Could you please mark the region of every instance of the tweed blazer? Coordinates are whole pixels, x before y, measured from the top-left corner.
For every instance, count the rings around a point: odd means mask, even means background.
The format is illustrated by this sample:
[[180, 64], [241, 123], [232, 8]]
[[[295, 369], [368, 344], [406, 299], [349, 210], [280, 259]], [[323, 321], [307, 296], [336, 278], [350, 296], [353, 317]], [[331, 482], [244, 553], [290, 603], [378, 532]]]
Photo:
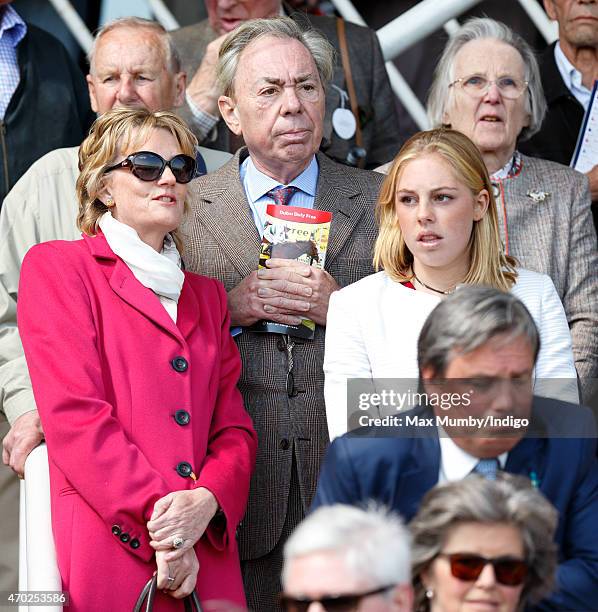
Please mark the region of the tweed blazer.
[[590, 204], [589, 184], [586, 176], [560, 164], [522, 155], [522, 170], [515, 176], [498, 182], [500, 195], [497, 199], [501, 237], [510, 254], [516, 257], [521, 267], [550, 276], [564, 307], [573, 338], [573, 350], [577, 372], [582, 380], [598, 376], [598, 257], [596, 233], [593, 225]]
[[[346, 22], [346, 36], [349, 52], [352, 72], [362, 123], [363, 145], [367, 152], [366, 167], [373, 168], [392, 159], [400, 148], [399, 122], [395, 97], [390, 86], [378, 40], [374, 30]], [[334, 84], [347, 92], [347, 87], [340, 57], [335, 18], [292, 13], [292, 19], [317, 28], [338, 51], [332, 80], [326, 91], [326, 112], [321, 150], [334, 159], [344, 162], [351, 147], [355, 146], [355, 139], [343, 140], [332, 129], [332, 113], [340, 104], [340, 94], [331, 86]], [[189, 82], [201, 63], [207, 44], [217, 37], [207, 20], [170, 32], [181, 59]], [[203, 145], [229, 151], [229, 131], [222, 119], [217, 126], [217, 136], [215, 142], [203, 141]], [[187, 104], [175, 111], [195, 130], [196, 123]]]
[[[320, 464], [329, 440], [325, 413], [323, 360], [325, 328], [317, 326], [314, 340], [297, 344], [293, 350], [295, 387], [300, 392], [293, 398], [286, 393], [287, 355], [279, 335], [244, 332], [235, 338], [243, 360], [239, 387], [258, 434], [258, 457], [252, 481], [249, 505], [240, 533], [241, 559], [253, 559], [264, 555], [273, 549], [279, 539], [286, 515], [294, 447], [302, 502], [305, 509], [309, 507], [315, 490]], [[239, 164], [248, 154], [244, 147], [222, 169], [191, 182], [189, 192], [193, 215], [182, 229], [185, 246], [184, 256], [187, 269], [220, 279], [228, 292], [257, 267], [260, 240], [239, 175]], [[346, 286], [373, 272], [372, 265], [373, 244], [377, 234], [374, 212], [374, 205], [383, 177], [375, 173], [339, 165], [318, 153], [319, 175], [315, 208], [329, 211], [333, 214], [325, 268], [341, 286]]]

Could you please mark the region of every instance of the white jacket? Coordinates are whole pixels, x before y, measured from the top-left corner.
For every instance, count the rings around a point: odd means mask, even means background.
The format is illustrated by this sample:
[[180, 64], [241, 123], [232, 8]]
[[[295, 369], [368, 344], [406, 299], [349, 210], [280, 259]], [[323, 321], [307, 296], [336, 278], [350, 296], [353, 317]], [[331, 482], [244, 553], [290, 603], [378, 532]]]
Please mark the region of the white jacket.
[[[441, 298], [405, 287], [389, 278], [385, 272], [379, 272], [344, 288], [331, 296], [327, 318], [324, 366], [326, 409], [330, 440], [347, 432], [347, 378], [418, 379], [417, 344], [420, 331], [426, 319]], [[518, 279], [511, 292], [525, 304], [539, 329], [541, 346], [534, 372], [536, 383], [534, 393], [544, 395], [537, 388], [542, 379], [576, 379], [571, 337], [564, 310], [551, 279], [546, 275], [518, 268]], [[576, 381], [572, 380], [565, 392], [568, 399], [574, 401], [578, 399]], [[563, 390], [558, 389], [561, 400]]]

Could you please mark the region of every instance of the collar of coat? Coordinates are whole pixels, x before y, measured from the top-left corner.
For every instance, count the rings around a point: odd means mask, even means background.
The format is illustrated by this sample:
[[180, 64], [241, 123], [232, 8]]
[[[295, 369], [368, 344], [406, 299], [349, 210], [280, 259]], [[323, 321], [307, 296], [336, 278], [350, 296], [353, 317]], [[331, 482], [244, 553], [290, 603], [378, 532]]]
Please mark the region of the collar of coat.
[[97, 260], [111, 288], [118, 296], [141, 314], [153, 322], [176, 339], [184, 347], [185, 341], [197, 326], [201, 315], [201, 307], [186, 275], [178, 303], [177, 321], [176, 325], [154, 292], [140, 283], [129, 268], [110, 248], [102, 232], [100, 229], [94, 237], [83, 234], [83, 240], [93, 258]]

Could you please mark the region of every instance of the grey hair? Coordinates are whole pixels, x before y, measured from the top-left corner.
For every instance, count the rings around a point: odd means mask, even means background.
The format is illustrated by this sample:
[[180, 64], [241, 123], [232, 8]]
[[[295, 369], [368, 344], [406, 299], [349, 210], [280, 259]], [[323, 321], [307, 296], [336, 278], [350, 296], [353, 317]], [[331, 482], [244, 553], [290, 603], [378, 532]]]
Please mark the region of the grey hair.
[[87, 55], [87, 59], [90, 67], [90, 74], [94, 74], [94, 60], [99, 40], [109, 32], [119, 29], [142, 29], [150, 31], [162, 41], [165, 64], [169, 71], [175, 74], [181, 71], [181, 62], [179, 54], [170, 35], [160, 23], [150, 20], [138, 17], [122, 17], [113, 20], [105, 24], [96, 31], [92, 45]]
[[435, 376], [442, 377], [455, 354], [467, 354], [475, 350], [497, 335], [508, 334], [511, 339], [522, 335], [528, 340], [533, 351], [535, 363], [540, 347], [539, 333], [531, 315], [523, 303], [510, 293], [503, 292], [491, 287], [467, 285], [460, 287], [436, 306], [424, 323], [418, 341], [418, 363], [420, 374], [426, 367], [431, 367]]
[[415, 611], [429, 611], [429, 601], [425, 596], [426, 587], [422, 581], [422, 574], [440, 553], [453, 528], [464, 522], [509, 524], [519, 529], [523, 543], [525, 559], [529, 569], [519, 603], [519, 609], [523, 609], [527, 603], [537, 601], [552, 591], [557, 562], [557, 555], [554, 537], [558, 519], [558, 513], [542, 494], [530, 485], [528, 478], [500, 472], [494, 482], [475, 474], [458, 481], [441, 484], [430, 490], [424, 497], [417, 513], [409, 525], [413, 539], [412, 548], [412, 571], [415, 594]]
[[302, 521], [289, 538], [284, 548], [284, 563], [282, 575], [283, 586], [287, 583], [290, 563], [294, 558], [320, 552], [330, 552], [336, 554], [345, 561], [347, 569], [357, 576], [369, 578], [374, 587], [410, 583], [410, 536], [400, 517], [382, 506], [371, 504], [366, 508], [339, 504], [321, 507]]
[[539, 131], [547, 109], [538, 63], [533, 50], [527, 42], [505, 24], [489, 18], [470, 18], [449, 40], [436, 67], [427, 105], [428, 114], [433, 126], [438, 127], [443, 126], [443, 117], [449, 103], [453, 100], [450, 84], [456, 77], [454, 73], [454, 64], [456, 56], [463, 46], [470, 41], [489, 38], [498, 40], [512, 47], [521, 55], [525, 68], [525, 80], [529, 83], [526, 95], [526, 110], [530, 115], [530, 125], [522, 129], [519, 139], [524, 140], [529, 138]]
[[261, 37], [270, 36], [281, 39], [295, 39], [305, 46], [312, 56], [317, 69], [322, 87], [326, 87], [333, 74], [335, 58], [335, 51], [333, 47], [320, 32], [312, 28], [303, 29], [292, 19], [288, 17], [275, 17], [268, 19], [260, 19], [248, 20], [230, 33], [224, 41], [220, 49], [217, 70], [217, 78], [223, 95], [231, 96], [234, 92], [234, 81], [241, 54], [249, 44]]

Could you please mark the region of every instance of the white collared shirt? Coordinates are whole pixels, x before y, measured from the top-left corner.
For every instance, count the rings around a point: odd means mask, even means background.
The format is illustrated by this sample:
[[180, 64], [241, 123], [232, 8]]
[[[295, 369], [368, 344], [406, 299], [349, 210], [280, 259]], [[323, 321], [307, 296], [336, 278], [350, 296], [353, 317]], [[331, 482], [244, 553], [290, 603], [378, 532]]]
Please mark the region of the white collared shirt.
[[587, 110], [591, 95], [591, 90], [583, 85], [581, 72], [569, 61], [562, 50], [558, 41], [554, 49], [555, 62], [566, 86], [574, 97], [578, 100], [585, 110]]
[[[440, 457], [440, 462], [438, 483], [450, 482], [460, 480], [470, 474], [480, 460], [480, 459], [471, 455], [458, 446], [445, 432], [439, 429]], [[501, 470], [505, 467], [508, 454], [506, 451], [497, 457]]]

